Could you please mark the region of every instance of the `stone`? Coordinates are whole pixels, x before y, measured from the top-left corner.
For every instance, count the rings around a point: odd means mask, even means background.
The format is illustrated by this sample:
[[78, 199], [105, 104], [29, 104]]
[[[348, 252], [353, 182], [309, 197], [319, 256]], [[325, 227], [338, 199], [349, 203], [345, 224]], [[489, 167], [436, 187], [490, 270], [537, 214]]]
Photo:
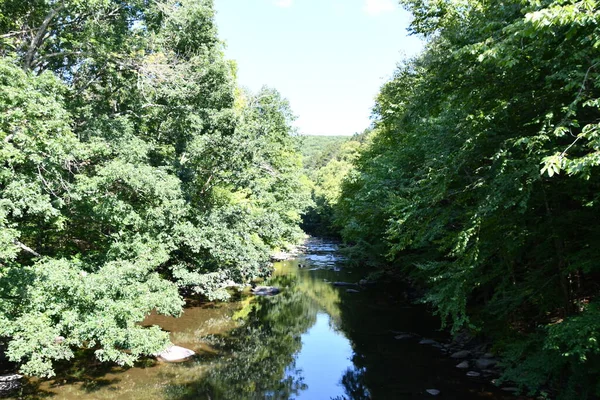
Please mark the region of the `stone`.
[[494, 358], [494, 354], [492, 353], [486, 353], [482, 355], [482, 359], [483, 358], [489, 359]]
[[431, 339], [422, 339], [419, 343], [419, 344], [424, 345], [436, 345], [439, 344], [435, 341]]
[[474, 371], [468, 371], [466, 374], [466, 376], [471, 377], [479, 377], [482, 375], [478, 372]]
[[471, 353], [470, 351], [466, 350], [462, 350], [452, 354], [450, 357], [456, 359], [462, 359], [470, 357]]
[[21, 387], [21, 380], [24, 376], [17, 374], [11, 374], [7, 375], [0, 376], [0, 395], [17, 389]]
[[396, 335], [394, 338], [398, 340], [402, 340], [411, 339], [415, 336], [414, 335], [406, 333], [404, 334]]
[[282, 252], [276, 252], [278, 253], [271, 254], [270, 259], [275, 262], [279, 262], [287, 260], [291, 257], [290, 256], [288, 253]]
[[350, 286], [353, 287], [358, 285], [356, 283], [340, 282], [332, 282], [332, 285], [338, 287], [346, 287]]
[[188, 359], [196, 354], [194, 351], [178, 346], [173, 345], [169, 347], [165, 350], [156, 356], [163, 361], [170, 362], [184, 361], [184, 360]]
[[497, 360], [493, 359], [483, 358], [479, 358], [481, 359], [477, 359], [475, 363], [477, 368], [482, 370], [491, 368], [492, 367], [497, 364]]
[[436, 389], [427, 389], [426, 392], [431, 395], [434, 396], [436, 396], [440, 394], [440, 391]]
[[366, 279], [362, 279], [359, 281], [359, 285], [364, 286], [368, 284], [368, 281]]
[[355, 289], [347, 289], [346, 292], [349, 293], [360, 293], [360, 291]]
[[456, 364], [456, 368], [463, 369], [468, 369], [469, 367], [469, 363], [468, 361], [464, 361], [462, 362], [457, 365]]
[[497, 376], [499, 375], [499, 372], [494, 370], [485, 369], [481, 371], [486, 377]]
[[504, 387], [500, 389], [507, 392], [515, 393], [519, 391], [519, 388], [515, 387]]
[[259, 296], [273, 296], [280, 293], [281, 291], [280, 289], [276, 287], [264, 286], [258, 286], [252, 289], [251, 288], [252, 293]]

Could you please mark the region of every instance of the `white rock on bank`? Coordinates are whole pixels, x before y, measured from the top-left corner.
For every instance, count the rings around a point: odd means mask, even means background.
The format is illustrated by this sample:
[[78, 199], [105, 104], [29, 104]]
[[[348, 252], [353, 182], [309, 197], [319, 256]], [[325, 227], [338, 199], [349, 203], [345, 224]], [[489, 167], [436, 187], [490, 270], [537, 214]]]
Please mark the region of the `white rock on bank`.
[[270, 255], [270, 257], [271, 261], [278, 262], [285, 261], [289, 259], [291, 255], [285, 252], [277, 252]]
[[431, 395], [434, 396], [436, 396], [440, 394], [440, 391], [436, 389], [427, 389], [426, 392]]
[[197, 354], [193, 351], [179, 346], [174, 345], [169, 347], [165, 350], [157, 355], [158, 358], [164, 361], [169, 362], [173, 362], [182, 361], [187, 359]]

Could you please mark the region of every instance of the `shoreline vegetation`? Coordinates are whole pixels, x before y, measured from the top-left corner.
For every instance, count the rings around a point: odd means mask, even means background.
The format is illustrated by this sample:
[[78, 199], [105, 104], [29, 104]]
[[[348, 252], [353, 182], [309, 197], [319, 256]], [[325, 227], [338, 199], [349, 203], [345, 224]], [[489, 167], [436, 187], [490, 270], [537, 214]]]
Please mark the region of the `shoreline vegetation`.
[[[305, 233], [342, 240], [346, 259], [371, 283], [388, 274], [419, 289], [415, 301], [427, 303], [460, 344], [467, 337], [490, 344], [474, 363], [492, 359], [503, 371], [498, 383], [511, 382], [518, 393], [562, 400], [590, 400], [600, 398], [600, 226], [596, 222], [600, 213], [600, 4], [594, 0], [562, 0], [485, 2], [474, 0], [400, 0], [413, 17], [410, 30], [428, 41], [424, 52], [399, 63], [391, 80], [382, 86], [373, 110], [373, 126], [351, 137], [302, 137], [291, 127], [294, 117], [287, 101], [271, 87], [253, 93], [238, 86], [236, 62], [226, 59], [216, 30], [212, 0], [64, 0], [0, 1], [0, 364], [4, 373], [17, 369], [20, 374], [45, 378], [83, 352], [106, 365], [129, 366], [170, 346], [168, 331], [140, 324], [151, 313], [180, 316], [187, 295], [222, 302], [231, 298], [227, 287], [242, 287], [272, 274], [271, 261], [287, 258], [285, 251], [300, 243]], [[18, 380], [7, 376], [0, 388], [12, 389]]]
[[30, 2], [0, 2], [0, 144], [0, 339], [5, 357], [27, 376], [52, 377], [55, 363], [73, 359], [82, 348], [92, 351], [99, 362], [128, 366], [145, 356], [159, 353], [170, 345], [168, 333], [156, 326], [146, 327], [139, 325], [150, 312], [178, 317], [182, 311], [184, 293], [220, 302], [229, 299], [228, 284], [243, 284], [271, 273], [269, 253], [301, 239], [300, 216], [310, 201], [307, 180], [302, 176], [299, 140], [291, 125], [294, 118], [286, 100], [274, 89], [264, 88], [254, 94], [237, 86], [235, 61], [225, 60], [215, 24], [212, 0], [114, 1], [44, 1]]
[[[502, 2], [402, 0], [402, 4], [414, 15], [411, 30], [429, 41], [423, 54], [399, 64], [393, 78], [381, 88], [374, 110], [373, 129], [346, 142], [314, 172], [316, 207], [309, 209], [308, 220], [327, 221], [327, 227], [347, 244], [346, 254], [359, 269], [376, 277], [385, 268], [423, 290], [420, 301], [428, 303], [454, 335], [464, 330], [493, 343], [492, 351], [502, 357], [503, 381], [512, 381], [521, 393], [560, 399], [595, 399], [600, 397], [600, 229], [595, 222], [599, 214], [600, 112], [599, 3], [583, 1]], [[356, 153], [345, 151], [355, 145]]]

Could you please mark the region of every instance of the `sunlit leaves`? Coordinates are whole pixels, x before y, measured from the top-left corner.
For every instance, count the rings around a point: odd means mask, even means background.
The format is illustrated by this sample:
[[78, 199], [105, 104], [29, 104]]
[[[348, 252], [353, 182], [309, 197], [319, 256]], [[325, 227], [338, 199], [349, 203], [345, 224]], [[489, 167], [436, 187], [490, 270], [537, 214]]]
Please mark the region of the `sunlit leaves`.
[[285, 246], [300, 238], [299, 218], [309, 199], [291, 123], [292, 115], [287, 103], [275, 90], [265, 89], [257, 94], [243, 93], [247, 101], [235, 101], [243, 92], [236, 89], [234, 64], [224, 59], [222, 45], [216, 34], [212, 1], [74, 0], [38, 2], [0, 2], [0, 32], [2, 36], [0, 70], [0, 328], [0, 339], [8, 345], [8, 356], [30, 375], [52, 376], [54, 360], [70, 359], [78, 347], [92, 348], [100, 361], [129, 365], [141, 357], [161, 351], [168, 343], [168, 334], [157, 328], [143, 328], [139, 324], [152, 311], [176, 316], [182, 309], [180, 290], [218, 300], [227, 299], [226, 283], [242, 283], [269, 273], [268, 254], [272, 248]]

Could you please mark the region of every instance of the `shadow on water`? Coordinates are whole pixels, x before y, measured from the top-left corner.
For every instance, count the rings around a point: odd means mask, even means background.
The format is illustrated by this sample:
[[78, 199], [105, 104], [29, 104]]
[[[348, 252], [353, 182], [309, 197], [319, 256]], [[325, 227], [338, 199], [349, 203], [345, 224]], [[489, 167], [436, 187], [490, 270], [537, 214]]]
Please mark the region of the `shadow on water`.
[[430, 346], [419, 345], [416, 340], [396, 340], [394, 332], [404, 331], [439, 340], [445, 340], [445, 334], [438, 330], [439, 322], [422, 307], [408, 304], [399, 294], [402, 288], [382, 285], [357, 292], [344, 287], [335, 287], [329, 282], [338, 281], [357, 282], [360, 277], [344, 269], [335, 244], [310, 241], [305, 255], [277, 265], [275, 274], [267, 283], [282, 289], [281, 293], [272, 297], [243, 296], [241, 301], [223, 304], [194, 304], [186, 309], [183, 316], [178, 319], [154, 315], [148, 318], [147, 324], [156, 324], [171, 332], [171, 340], [176, 344], [193, 349], [199, 355], [189, 362], [173, 364], [161, 363], [150, 360], [131, 369], [110, 368], [92, 365], [90, 359], [83, 357], [60, 378], [35, 384], [28, 398], [85, 399], [169, 399], [176, 400], [199, 399], [326, 399], [349, 400], [386, 399], [428, 399], [427, 389], [434, 388], [441, 391], [440, 398], [472, 400], [483, 399], [514, 399], [483, 381], [468, 380], [455, 364]]

